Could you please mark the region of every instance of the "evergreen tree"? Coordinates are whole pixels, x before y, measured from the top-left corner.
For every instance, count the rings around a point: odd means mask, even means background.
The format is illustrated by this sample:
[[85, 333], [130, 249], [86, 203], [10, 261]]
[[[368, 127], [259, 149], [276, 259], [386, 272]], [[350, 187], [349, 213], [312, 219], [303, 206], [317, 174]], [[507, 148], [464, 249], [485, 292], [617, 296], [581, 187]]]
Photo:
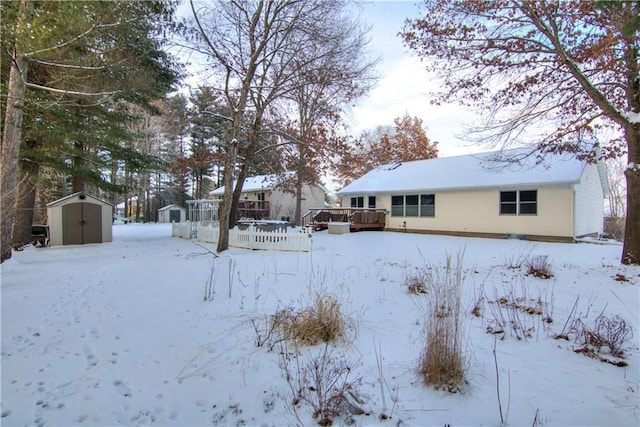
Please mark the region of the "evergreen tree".
[[[2, 180], [1, 261], [10, 256], [11, 226], [15, 213], [16, 172], [22, 138], [23, 113], [34, 115], [24, 119], [33, 123], [44, 114], [40, 110], [48, 110], [45, 134], [56, 133], [65, 137], [52, 139], [44, 138], [29, 150], [43, 150], [51, 164], [71, 175], [74, 189], [83, 189], [87, 183], [103, 188], [116, 189], [104, 177], [104, 172], [114, 162], [124, 159], [139, 167], [148, 166], [150, 160], [129, 149], [122, 143], [131, 137], [122, 126], [130, 120], [117, 110], [117, 105], [124, 100], [151, 109], [151, 101], [164, 95], [177, 80], [176, 63], [162, 48], [164, 32], [171, 28], [175, 2], [154, 1], [136, 2], [39, 2], [22, 0], [18, 2], [2, 2], [3, 34], [2, 70], [8, 70], [2, 89], [8, 102], [2, 104], [5, 116], [2, 143]], [[34, 90], [56, 95], [46, 102], [28, 105], [34, 99], [43, 100], [45, 95], [31, 95]], [[51, 143], [62, 149], [54, 150], [44, 146]]]

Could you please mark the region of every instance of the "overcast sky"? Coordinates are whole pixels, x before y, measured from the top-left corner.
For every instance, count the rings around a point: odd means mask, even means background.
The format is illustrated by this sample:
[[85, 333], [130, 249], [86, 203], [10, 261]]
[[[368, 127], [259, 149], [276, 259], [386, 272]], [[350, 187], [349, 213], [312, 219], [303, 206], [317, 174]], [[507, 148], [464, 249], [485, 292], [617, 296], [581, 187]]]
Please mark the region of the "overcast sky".
[[483, 151], [482, 147], [468, 147], [468, 143], [459, 139], [458, 136], [464, 134], [464, 124], [471, 124], [476, 116], [456, 105], [435, 106], [430, 104], [432, 97], [428, 95], [437, 88], [438, 82], [424, 70], [424, 64], [404, 46], [398, 34], [407, 18], [413, 19], [420, 16], [419, 2], [404, 0], [372, 1], [359, 3], [358, 11], [366, 23], [371, 26], [371, 51], [374, 56], [380, 56], [382, 61], [377, 68], [377, 74], [380, 78], [378, 85], [370, 92], [369, 96], [360, 100], [349, 116], [354, 133], [381, 125], [393, 125], [394, 118], [407, 114], [422, 118], [429, 138], [439, 142], [440, 157]]

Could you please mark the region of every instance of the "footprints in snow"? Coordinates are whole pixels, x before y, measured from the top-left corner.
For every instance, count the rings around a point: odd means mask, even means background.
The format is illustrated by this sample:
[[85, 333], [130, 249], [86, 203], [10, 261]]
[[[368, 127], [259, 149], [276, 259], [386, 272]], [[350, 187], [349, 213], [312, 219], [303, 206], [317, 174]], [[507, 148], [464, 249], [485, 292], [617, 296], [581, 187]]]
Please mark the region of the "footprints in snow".
[[131, 389], [128, 385], [121, 381], [120, 380], [116, 380], [113, 384], [115, 387], [117, 393], [125, 397], [130, 397], [132, 393]]

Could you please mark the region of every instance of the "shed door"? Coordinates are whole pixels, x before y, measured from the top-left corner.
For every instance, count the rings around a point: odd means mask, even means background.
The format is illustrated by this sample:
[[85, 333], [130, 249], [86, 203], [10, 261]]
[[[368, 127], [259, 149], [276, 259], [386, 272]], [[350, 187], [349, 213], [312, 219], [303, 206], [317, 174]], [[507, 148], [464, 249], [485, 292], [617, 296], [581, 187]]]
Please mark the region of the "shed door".
[[169, 211], [170, 221], [168, 222], [172, 222], [179, 223], [181, 222], [181, 214], [180, 216], [181, 211], [176, 209]]
[[63, 226], [63, 245], [94, 243], [102, 243], [102, 210], [100, 205], [87, 203], [72, 203], [62, 206]]

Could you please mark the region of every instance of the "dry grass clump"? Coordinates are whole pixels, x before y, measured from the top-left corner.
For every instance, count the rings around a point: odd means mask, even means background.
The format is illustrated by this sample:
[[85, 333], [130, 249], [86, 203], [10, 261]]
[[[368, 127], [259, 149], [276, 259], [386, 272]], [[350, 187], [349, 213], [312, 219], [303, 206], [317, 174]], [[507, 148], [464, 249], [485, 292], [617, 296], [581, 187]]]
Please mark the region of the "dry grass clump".
[[408, 275], [405, 279], [405, 285], [409, 293], [418, 295], [427, 293], [427, 287], [426, 283], [427, 279], [426, 275], [424, 271], [418, 271], [417, 273], [412, 275]]
[[418, 362], [418, 371], [425, 383], [438, 389], [442, 388], [451, 392], [458, 392], [465, 381], [465, 372], [461, 341], [461, 286], [464, 280], [461, 260], [462, 256], [460, 253], [455, 266], [448, 255], [446, 266], [443, 272], [435, 268], [425, 270], [426, 284], [428, 299], [428, 311], [425, 328], [426, 344]]
[[527, 275], [531, 275], [538, 278], [547, 279], [553, 277], [551, 269], [551, 265], [546, 255], [542, 255], [529, 258], [525, 261], [525, 266], [527, 270]]
[[266, 320], [264, 328], [260, 328], [253, 319], [252, 323], [256, 334], [256, 343], [258, 347], [267, 346], [270, 352], [279, 343], [286, 341], [292, 341], [297, 345], [315, 345], [321, 342], [333, 342], [345, 336], [346, 318], [341, 309], [341, 304], [335, 296], [328, 294], [317, 293], [311, 305], [297, 311], [292, 308], [287, 308], [280, 310]]
[[506, 268], [513, 269], [520, 269], [530, 256], [532, 249], [531, 247], [525, 247], [519, 252], [512, 252], [505, 257], [505, 262], [504, 264]]
[[303, 345], [314, 345], [320, 342], [332, 342], [344, 336], [345, 332], [345, 319], [341, 309], [341, 304], [335, 296], [327, 294], [316, 294], [312, 305], [302, 309], [297, 312], [292, 312], [284, 318], [281, 325], [284, 337]]

